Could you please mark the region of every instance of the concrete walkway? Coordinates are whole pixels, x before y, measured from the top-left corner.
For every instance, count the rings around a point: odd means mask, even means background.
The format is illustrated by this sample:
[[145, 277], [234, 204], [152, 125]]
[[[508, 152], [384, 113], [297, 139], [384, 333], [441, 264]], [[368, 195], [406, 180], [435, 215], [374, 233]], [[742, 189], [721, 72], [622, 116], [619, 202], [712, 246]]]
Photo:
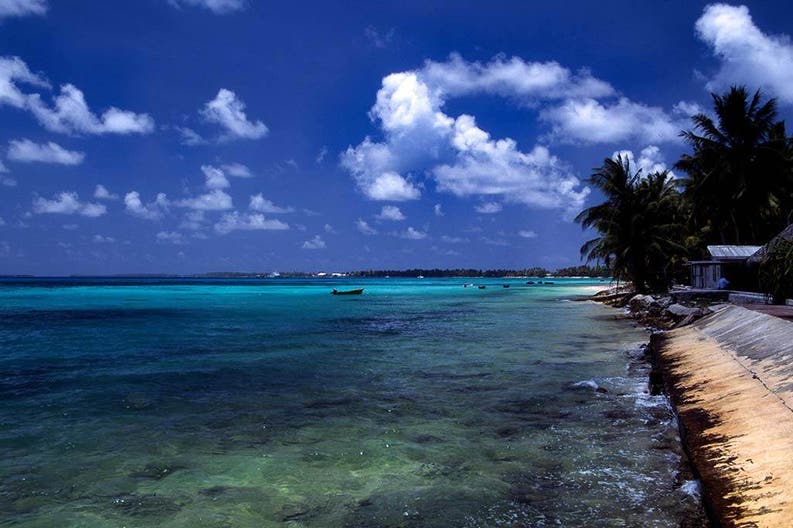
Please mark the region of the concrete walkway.
[[737, 306], [727, 306], [691, 325], [653, 338], [653, 351], [678, 414], [684, 439], [693, 463], [702, 480], [705, 501], [723, 527], [776, 527], [793, 526], [793, 323], [762, 313]]

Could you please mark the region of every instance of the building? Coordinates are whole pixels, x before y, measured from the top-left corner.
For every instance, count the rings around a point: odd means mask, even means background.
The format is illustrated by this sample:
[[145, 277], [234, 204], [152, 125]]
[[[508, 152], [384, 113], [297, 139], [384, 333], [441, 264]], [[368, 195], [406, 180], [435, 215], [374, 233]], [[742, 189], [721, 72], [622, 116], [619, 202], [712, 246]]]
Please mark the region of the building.
[[749, 261], [750, 257], [762, 249], [762, 246], [746, 245], [711, 245], [706, 247], [711, 257], [709, 260], [689, 261], [691, 282], [691, 286], [696, 289], [718, 289], [718, 282], [721, 277], [725, 277], [730, 282], [730, 289], [746, 289], [751, 291], [756, 290], [756, 275], [752, 271], [752, 266]]

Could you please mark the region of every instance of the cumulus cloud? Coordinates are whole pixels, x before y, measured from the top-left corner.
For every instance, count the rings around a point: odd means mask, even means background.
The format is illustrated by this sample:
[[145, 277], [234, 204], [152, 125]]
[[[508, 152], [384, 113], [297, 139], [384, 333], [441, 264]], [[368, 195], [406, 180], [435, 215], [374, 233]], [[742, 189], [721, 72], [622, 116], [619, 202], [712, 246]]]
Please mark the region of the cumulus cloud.
[[46, 14], [48, 7], [46, 0], [0, 0], [0, 20], [6, 17], [19, 16], [36, 15], [40, 16]]
[[373, 228], [365, 221], [362, 219], [358, 219], [355, 224], [358, 231], [363, 234], [369, 236], [377, 234], [377, 231]]
[[477, 213], [484, 214], [494, 214], [502, 211], [503, 207], [500, 203], [496, 202], [486, 202], [476, 205], [474, 209]]
[[334, 229], [332, 225], [326, 223], [324, 226], [324, 231], [327, 233], [332, 234], [336, 234], [336, 230]]
[[92, 239], [94, 243], [101, 244], [110, 244], [115, 242], [115, 238], [108, 236], [104, 236], [99, 234], [95, 234]]
[[183, 199], [175, 202], [177, 206], [196, 210], [209, 211], [219, 211], [233, 209], [232, 197], [225, 192], [219, 189], [214, 189], [204, 194], [194, 197]]
[[697, 36], [710, 47], [715, 56], [721, 61], [720, 68], [706, 86], [707, 90], [716, 91], [724, 89], [734, 84], [743, 84], [768, 90], [782, 102], [788, 104], [793, 104], [793, 45], [787, 35], [767, 35], [755, 25], [746, 6], [734, 6], [720, 3], [708, 5], [695, 25]]
[[535, 238], [538, 236], [536, 232], [532, 230], [521, 230], [517, 232], [520, 237], [530, 239]]
[[220, 166], [227, 174], [234, 177], [245, 178], [249, 178], [253, 176], [250, 170], [246, 165], [239, 163], [234, 163], [224, 164]]
[[201, 145], [208, 143], [199, 133], [189, 127], [185, 127], [175, 126], [174, 128], [180, 135], [180, 143], [184, 145], [190, 146], [194, 146]]
[[404, 231], [397, 235], [401, 238], [412, 240], [419, 240], [427, 238], [427, 233], [420, 231], [410, 226]]
[[689, 124], [687, 117], [679, 117], [673, 116], [661, 108], [634, 102], [626, 98], [621, 98], [615, 103], [604, 103], [588, 98], [582, 99], [568, 100], [561, 105], [543, 110], [540, 115], [541, 119], [552, 125], [551, 137], [561, 142], [576, 143], [611, 143], [632, 140], [648, 143], [680, 142], [679, 132]]
[[111, 107], [98, 117], [89, 109], [82, 91], [70, 83], [61, 86], [60, 94], [56, 96], [52, 107], [45, 103], [40, 94], [23, 92], [19, 85], [28, 85], [45, 88], [50, 88], [49, 82], [43, 77], [33, 73], [19, 57], [0, 57], [0, 105], [6, 104], [21, 109], [30, 111], [39, 122], [50, 131], [63, 133], [112, 134], [151, 133], [154, 129], [154, 120], [148, 115]]
[[35, 198], [33, 202], [33, 212], [36, 214], [77, 214], [88, 217], [98, 217], [104, 215], [107, 211], [105, 206], [101, 204], [86, 202], [80, 202], [77, 192], [62, 192], [54, 196], [51, 200], [40, 197]]
[[95, 199], [106, 200], [116, 200], [119, 198], [117, 194], [110, 192], [107, 188], [100, 184], [98, 184], [95, 188], [94, 194], [93, 195]]
[[[637, 161], [633, 151], [627, 149], [614, 152], [611, 159], [616, 160], [618, 156], [629, 161], [634, 170], [641, 170], [643, 175], [646, 176], [653, 173], [666, 171], [668, 168], [660, 150], [657, 146], [651, 145], [641, 150]], [[671, 177], [675, 177], [674, 173], [670, 172]]]
[[612, 95], [616, 92], [609, 83], [593, 77], [589, 71], [584, 69], [575, 74], [556, 62], [528, 62], [518, 57], [507, 58], [503, 56], [498, 56], [486, 64], [466, 61], [458, 54], [452, 54], [446, 62], [427, 61], [422, 69], [421, 74], [426, 83], [441, 95], [450, 97], [480, 93], [489, 93], [507, 97], [517, 97], [527, 101], [585, 97], [598, 98]]
[[24, 84], [44, 88], [50, 88], [49, 82], [43, 77], [32, 72], [28, 67], [25, 62], [18, 57], [0, 57], [0, 105], [9, 105], [16, 108], [25, 109], [29, 96], [21, 91], [18, 84]]
[[219, 139], [226, 141], [240, 139], [258, 139], [264, 137], [268, 132], [268, 128], [261, 120], [249, 121], [245, 112], [245, 105], [232, 90], [221, 88], [215, 98], [205, 104], [199, 113], [208, 121], [219, 125], [225, 130]]
[[222, 215], [220, 221], [214, 225], [215, 231], [221, 234], [226, 234], [238, 230], [288, 230], [290, 225], [275, 219], [266, 219], [263, 214], [255, 213], [249, 214], [245, 213], [241, 214], [236, 211]]
[[112, 107], [107, 110], [99, 117], [91, 112], [85, 100], [83, 92], [72, 84], [66, 84], [61, 87], [61, 92], [54, 100], [54, 106], [51, 108], [43, 102], [39, 94], [32, 94], [28, 96], [27, 107], [44, 127], [50, 131], [62, 133], [113, 134], [146, 134], [154, 131], [154, 120], [147, 114], [139, 114], [134, 112]]
[[441, 204], [435, 204], [433, 208], [433, 213], [434, 211], [435, 216], [441, 217], [444, 216], [444, 215]]
[[162, 218], [163, 214], [168, 210], [169, 202], [164, 193], [158, 193], [156, 197], [152, 202], [145, 204], [141, 201], [140, 194], [136, 191], [131, 191], [126, 194], [124, 198], [125, 208], [126, 212], [131, 215], [140, 218], [150, 220], [156, 220]]
[[184, 216], [183, 220], [180, 225], [180, 228], [190, 230], [197, 231], [203, 228], [205, 220], [205, 215], [204, 211], [198, 210], [194, 211], [188, 211]]
[[312, 239], [305, 241], [302, 245], [302, 249], [314, 250], [323, 249], [326, 247], [326, 244], [319, 235], [315, 235]]
[[401, 221], [406, 219], [406, 216], [400, 211], [399, 207], [387, 205], [382, 207], [381, 212], [375, 217], [380, 220], [393, 221]]
[[291, 207], [281, 207], [276, 205], [271, 201], [263, 197], [261, 193], [250, 196], [249, 208], [259, 212], [273, 214], [281, 214], [290, 213], [295, 210]]
[[8, 159], [19, 162], [36, 162], [69, 165], [77, 165], [83, 162], [85, 156], [83, 152], [72, 151], [68, 150], [53, 142], [39, 144], [27, 139], [10, 140], [8, 150]]
[[200, 7], [208, 10], [215, 14], [226, 14], [242, 10], [246, 7], [246, 0], [169, 0], [170, 4], [175, 7], [189, 6], [192, 7]]
[[157, 243], [168, 243], [178, 245], [184, 244], [184, 239], [182, 234], [178, 232], [170, 231], [159, 231], [155, 236]]
[[201, 170], [205, 177], [205, 185], [209, 190], [229, 188], [230, 184], [223, 171], [223, 170], [210, 165], [202, 165]]
[[[549, 93], [544, 95], [542, 87], [558, 89], [559, 93], [601, 95], [612, 93], [609, 86], [583, 74], [576, 76], [558, 66], [530, 64], [514, 59], [496, 59], [489, 64], [467, 63], [456, 55], [446, 63], [427, 62], [422, 70], [394, 73], [385, 77], [369, 116], [382, 129], [385, 140], [378, 143], [367, 137], [355, 147], [351, 146], [341, 155], [341, 163], [351, 174], [362, 193], [370, 199], [399, 201], [420, 197], [419, 187], [411, 175], [417, 172], [428, 174], [435, 179], [439, 191], [450, 192], [459, 196], [491, 196], [540, 208], [561, 208], [567, 211], [580, 209], [589, 190], [579, 188], [579, 182], [567, 166], [550, 154], [546, 147], [537, 146], [529, 152], [523, 152], [511, 138], [495, 139], [476, 125], [474, 116], [463, 114], [454, 119], [441, 110], [448, 97], [480, 92], [515, 95], [526, 99], [559, 98]], [[524, 74], [533, 76], [531, 82], [519, 77]]]
[[456, 244], [465, 243], [469, 241], [468, 239], [460, 237], [446, 235], [442, 235], [440, 238], [441, 241], [447, 243]]

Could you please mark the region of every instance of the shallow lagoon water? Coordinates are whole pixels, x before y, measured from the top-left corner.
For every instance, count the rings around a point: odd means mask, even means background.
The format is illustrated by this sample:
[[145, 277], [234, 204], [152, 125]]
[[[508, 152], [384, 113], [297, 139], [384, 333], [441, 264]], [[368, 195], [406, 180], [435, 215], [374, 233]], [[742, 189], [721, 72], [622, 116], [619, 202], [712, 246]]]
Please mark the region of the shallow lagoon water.
[[[647, 394], [647, 368], [639, 347], [647, 335], [609, 307], [569, 300], [600, 285], [595, 281], [557, 279], [553, 285], [525, 285], [523, 280], [476, 280], [488, 289], [462, 288], [471, 279], [291, 280], [60, 280], [0, 281], [0, 524], [9, 526], [194, 527], [248, 526], [364, 527], [617, 526], [675, 527], [703, 515], [682, 474], [676, 426], [666, 399]], [[330, 288], [366, 287], [363, 296], [333, 297]]]

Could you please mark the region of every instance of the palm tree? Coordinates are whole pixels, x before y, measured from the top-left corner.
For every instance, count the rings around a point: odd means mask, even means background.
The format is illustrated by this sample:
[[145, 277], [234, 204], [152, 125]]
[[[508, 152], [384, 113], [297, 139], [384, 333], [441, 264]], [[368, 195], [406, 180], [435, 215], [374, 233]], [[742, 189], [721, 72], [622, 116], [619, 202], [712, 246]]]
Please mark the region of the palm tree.
[[602, 166], [594, 170], [587, 182], [599, 189], [606, 199], [603, 203], [583, 210], [575, 219], [584, 228], [593, 228], [599, 232], [599, 236], [588, 241], [581, 247], [581, 255], [587, 262], [602, 261], [613, 270], [614, 278], [631, 281], [638, 291], [662, 291], [668, 288], [672, 276], [671, 271], [684, 250], [675, 240], [679, 235], [681, 227], [679, 220], [680, 203], [679, 194], [667, 171], [643, 176], [640, 171], [632, 172], [629, 159], [617, 155], [616, 159], [605, 159]]
[[786, 136], [784, 122], [777, 121], [777, 108], [775, 98], [763, 102], [759, 90], [750, 98], [744, 87], [732, 87], [725, 95], [713, 94], [715, 120], [706, 114], [693, 115], [694, 131], [685, 131], [680, 134], [693, 148], [693, 154], [682, 156], [675, 166], [687, 174], [684, 184], [686, 200], [690, 203], [692, 228], [707, 242], [727, 244], [763, 243], [787, 225], [787, 214], [790, 210], [793, 187], [790, 140]]

